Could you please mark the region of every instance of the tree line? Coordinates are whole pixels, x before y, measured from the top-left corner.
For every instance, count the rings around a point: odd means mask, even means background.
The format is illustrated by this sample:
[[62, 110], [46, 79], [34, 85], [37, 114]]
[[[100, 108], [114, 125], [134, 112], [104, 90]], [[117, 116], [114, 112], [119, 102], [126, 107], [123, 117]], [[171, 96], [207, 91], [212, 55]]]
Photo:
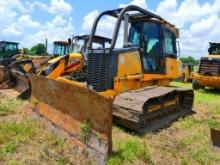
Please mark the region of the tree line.
[[34, 46], [30, 49], [26, 48], [24, 48], [24, 53], [23, 51], [24, 54], [33, 55], [46, 55], [47, 53], [47, 51], [45, 45], [41, 43], [38, 44]]
[[181, 63], [190, 63], [196, 65], [200, 64], [199, 63], [199, 60], [198, 60], [191, 56], [187, 56], [189, 57], [182, 57], [178, 58], [183, 62]]

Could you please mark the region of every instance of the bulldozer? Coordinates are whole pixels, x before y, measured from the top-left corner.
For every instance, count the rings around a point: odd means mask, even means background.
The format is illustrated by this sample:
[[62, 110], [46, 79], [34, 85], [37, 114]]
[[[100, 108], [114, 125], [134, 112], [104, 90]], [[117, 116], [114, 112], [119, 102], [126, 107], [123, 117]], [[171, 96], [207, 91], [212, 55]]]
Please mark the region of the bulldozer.
[[[38, 103], [36, 107], [36, 111], [53, 123], [67, 132], [78, 141], [98, 155], [97, 159], [104, 158], [111, 151], [112, 141], [111, 137], [112, 121], [118, 125], [142, 134], [149, 130], [154, 130], [163, 127], [176, 119], [192, 112], [194, 97], [193, 90], [189, 89], [173, 87], [169, 85], [172, 80], [182, 75], [182, 65], [181, 61], [177, 59], [177, 50], [176, 41], [179, 36], [179, 30], [173, 25], [159, 16], [146, 10], [136, 6], [131, 5], [123, 8], [105, 11], [100, 14], [94, 22], [88, 42], [86, 45], [86, 69], [82, 72], [71, 72], [72, 78], [70, 79], [62, 75], [54, 79], [48, 77], [31, 74], [27, 74], [30, 81], [32, 99], [36, 99]], [[112, 38], [102, 38], [102, 40], [111, 41], [108, 47], [95, 47], [94, 43], [96, 31], [101, 18], [106, 16], [113, 17], [116, 21]], [[119, 36], [121, 27], [123, 30], [123, 47], [117, 47], [116, 43]], [[85, 133], [83, 129], [85, 125], [90, 128], [86, 135], [86, 140], [81, 138]], [[74, 79], [74, 74], [81, 74], [81, 80]]]
[[209, 87], [213, 88], [220, 89], [220, 43], [214, 43], [210, 42], [210, 46], [208, 50], [209, 54], [207, 57], [202, 57], [200, 61], [199, 68], [198, 72], [192, 75], [193, 83], [192, 85], [194, 90], [204, 89], [205, 87]]

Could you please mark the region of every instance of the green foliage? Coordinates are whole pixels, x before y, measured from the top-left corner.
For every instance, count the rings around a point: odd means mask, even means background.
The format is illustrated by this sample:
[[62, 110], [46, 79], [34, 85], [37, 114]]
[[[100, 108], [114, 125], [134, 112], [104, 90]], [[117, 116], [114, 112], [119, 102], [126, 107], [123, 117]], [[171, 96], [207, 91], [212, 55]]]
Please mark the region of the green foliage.
[[209, 127], [209, 128], [216, 129], [220, 130], [220, 122], [214, 119], [210, 119], [206, 121], [206, 122]]
[[198, 65], [199, 64], [199, 60], [197, 60], [193, 57], [191, 56], [187, 56], [189, 57], [180, 57], [180, 60], [184, 63], [191, 63], [195, 65]]
[[184, 158], [181, 163], [183, 165], [189, 165], [189, 163], [187, 159], [185, 158]]
[[59, 158], [56, 163], [56, 165], [64, 165], [68, 163], [68, 160], [64, 158]]
[[90, 122], [84, 122], [86, 123], [82, 123], [80, 127], [81, 130], [80, 135], [80, 139], [84, 142], [86, 142], [88, 137], [91, 132], [92, 127]]
[[119, 165], [123, 164], [132, 163], [133, 161], [138, 159], [143, 161], [146, 163], [152, 163], [151, 159], [150, 154], [146, 145], [141, 143], [138, 138], [130, 138], [132, 139], [127, 139], [123, 141], [118, 141], [116, 145], [116, 153], [113, 153], [109, 158], [107, 162], [108, 165]]
[[46, 50], [46, 48], [44, 44], [40, 43], [34, 46], [29, 50], [30, 49], [25, 49], [24, 52], [24, 54], [37, 55], [43, 55], [47, 53]]
[[15, 152], [18, 145], [14, 142], [16, 141], [9, 141], [5, 142], [2, 146], [1, 144], [0, 151], [0, 156], [2, 156], [8, 153], [12, 153]]

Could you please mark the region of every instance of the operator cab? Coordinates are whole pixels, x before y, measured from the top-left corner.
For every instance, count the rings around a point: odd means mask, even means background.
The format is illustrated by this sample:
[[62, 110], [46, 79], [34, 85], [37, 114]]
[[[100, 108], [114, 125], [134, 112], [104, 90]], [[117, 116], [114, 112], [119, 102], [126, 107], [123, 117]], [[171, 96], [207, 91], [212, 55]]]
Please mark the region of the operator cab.
[[0, 59], [10, 58], [17, 54], [19, 54], [19, 52], [18, 47], [19, 43], [6, 41], [0, 41]]
[[[89, 39], [89, 35], [80, 35], [78, 36], [74, 36], [72, 40], [71, 52], [76, 53], [82, 53], [83, 57], [84, 55], [84, 60], [87, 61], [87, 57], [86, 46], [88, 43]], [[93, 44], [93, 48], [99, 49], [103, 49], [107, 48], [110, 44], [111, 43], [111, 39], [105, 37], [99, 36], [95, 35], [97, 36], [94, 36]]]
[[68, 55], [70, 52], [70, 43], [66, 41], [55, 41], [54, 44], [54, 50], [53, 54], [57, 56], [61, 56]]
[[160, 23], [149, 20], [142, 21], [136, 20], [132, 21], [130, 26], [128, 40], [128, 44], [130, 47], [133, 46], [138, 46], [141, 48], [142, 62], [143, 68], [145, 73], [154, 73], [158, 72], [160, 73], [164, 70], [165, 61], [163, 61], [164, 57], [169, 57], [176, 58], [177, 54], [176, 43], [176, 37], [174, 33], [172, 31], [165, 27]]
[[[115, 77], [123, 77], [125, 80], [127, 75], [131, 75], [135, 77], [147, 77], [147, 75], [159, 74], [163, 77], [169, 77], [169, 79], [176, 78], [182, 74], [181, 68], [183, 67], [177, 59], [177, 51], [176, 40], [179, 36], [179, 31], [176, 27], [157, 15], [141, 8], [140, 7], [131, 5], [124, 8], [106, 11], [100, 14], [94, 22], [87, 48], [89, 53], [88, 56], [87, 82], [97, 91], [104, 91], [108, 89], [112, 89], [114, 83], [113, 81]], [[103, 16], [109, 16], [116, 19], [116, 23], [114, 29], [111, 40], [111, 44], [109, 48], [102, 49], [94, 48], [92, 47], [98, 24]], [[123, 46], [118, 48], [117, 41], [120, 41], [121, 32], [123, 32]], [[129, 70], [127, 67], [128, 66], [133, 69]], [[122, 71], [119, 74], [118, 70]], [[101, 78], [99, 73], [102, 73]], [[125, 72], [124, 68], [127, 68]]]
[[[88, 43], [89, 39], [89, 35], [78, 35], [80, 36], [75, 36], [73, 37], [72, 46], [72, 52], [77, 53], [81, 53], [86, 51], [86, 46]], [[97, 36], [94, 36], [93, 44], [93, 48], [100, 49], [104, 49], [110, 45], [111, 41], [111, 39], [105, 37], [99, 36], [95, 35]]]
[[210, 56], [211, 55], [220, 55], [220, 43], [211, 43], [210, 41], [210, 46], [208, 50]]

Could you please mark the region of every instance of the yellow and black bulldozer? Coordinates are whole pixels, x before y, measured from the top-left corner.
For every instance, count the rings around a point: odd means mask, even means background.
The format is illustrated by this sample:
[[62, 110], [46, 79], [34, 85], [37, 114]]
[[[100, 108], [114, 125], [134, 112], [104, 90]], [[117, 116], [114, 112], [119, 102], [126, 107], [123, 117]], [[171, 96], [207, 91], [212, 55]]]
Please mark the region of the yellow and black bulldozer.
[[[111, 143], [112, 115], [114, 123], [121, 126], [140, 133], [144, 133], [148, 130], [154, 130], [165, 126], [174, 120], [187, 114], [192, 112], [194, 96], [193, 90], [189, 89], [179, 88], [169, 86], [169, 83], [174, 79], [182, 75], [182, 63], [177, 58], [177, 53], [176, 40], [179, 36], [179, 31], [176, 27], [157, 15], [139, 7], [131, 5], [120, 9], [106, 11], [100, 14], [95, 21], [85, 50], [86, 54], [83, 58], [85, 59], [85, 70], [78, 72], [73, 71], [70, 77], [61, 75], [54, 80], [48, 77], [31, 74], [27, 75], [30, 81], [32, 98], [39, 100], [36, 111], [49, 120], [66, 131], [78, 140], [86, 144], [85, 146], [105, 157], [111, 150]], [[107, 15], [116, 19], [115, 29], [110, 39], [104, 37], [101, 39], [107, 42], [111, 41], [108, 47], [105, 45], [102, 47], [94, 47], [96, 30], [101, 19]], [[90, 130], [85, 142], [80, 138], [83, 132], [82, 125], [89, 125]], [[121, 26], [124, 32], [123, 37], [123, 46], [119, 47], [115, 44], [120, 34], [119, 33]], [[75, 74], [81, 76], [80, 80], [74, 78]]]
[[217, 88], [215, 89], [220, 89], [220, 43], [210, 43], [210, 48], [208, 49], [209, 55], [206, 57], [202, 57], [200, 61], [199, 68], [198, 72], [193, 74], [192, 76], [193, 82], [193, 89], [195, 90], [202, 89], [206, 87]]

